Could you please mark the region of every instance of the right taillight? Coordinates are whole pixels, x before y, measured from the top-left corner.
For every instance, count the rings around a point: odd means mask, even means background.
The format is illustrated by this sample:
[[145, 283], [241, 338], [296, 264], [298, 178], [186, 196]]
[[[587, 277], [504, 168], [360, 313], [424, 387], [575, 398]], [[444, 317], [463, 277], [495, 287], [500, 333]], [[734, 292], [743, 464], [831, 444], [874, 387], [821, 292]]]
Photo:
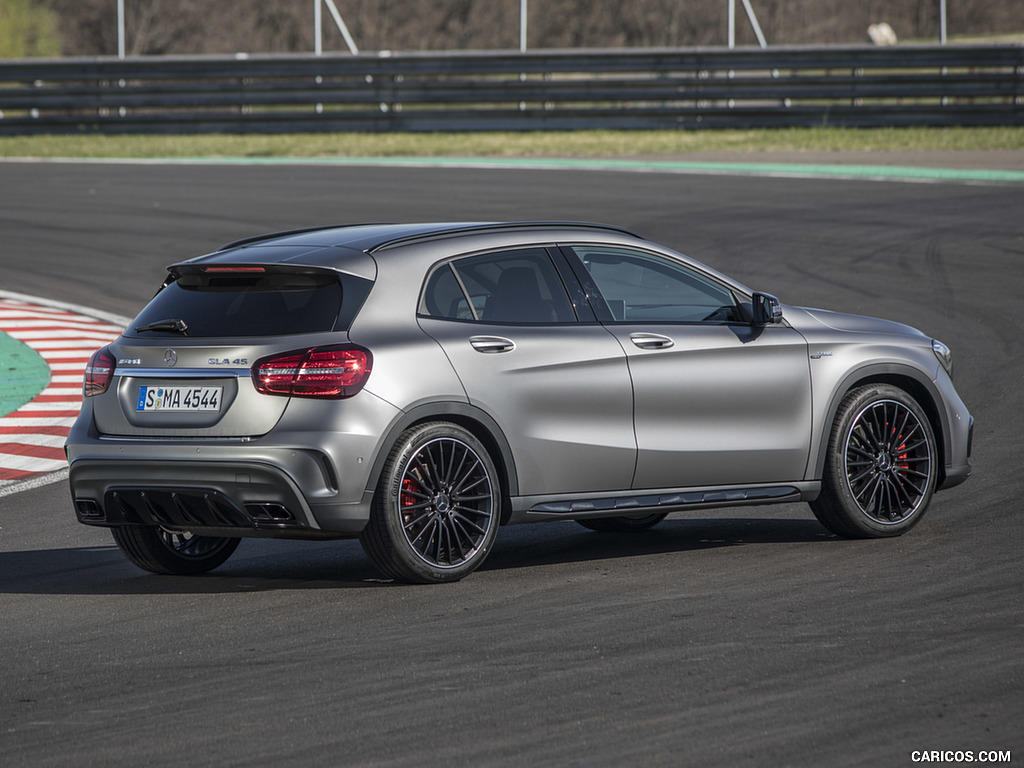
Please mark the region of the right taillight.
[[108, 347], [103, 347], [92, 354], [85, 370], [83, 391], [84, 397], [89, 397], [102, 394], [107, 391], [113, 378], [116, 362]]
[[252, 377], [256, 390], [263, 394], [296, 397], [341, 399], [353, 396], [362, 389], [371, 371], [372, 357], [370, 351], [352, 344], [313, 347], [308, 349], [291, 351], [260, 359], [252, 366]]

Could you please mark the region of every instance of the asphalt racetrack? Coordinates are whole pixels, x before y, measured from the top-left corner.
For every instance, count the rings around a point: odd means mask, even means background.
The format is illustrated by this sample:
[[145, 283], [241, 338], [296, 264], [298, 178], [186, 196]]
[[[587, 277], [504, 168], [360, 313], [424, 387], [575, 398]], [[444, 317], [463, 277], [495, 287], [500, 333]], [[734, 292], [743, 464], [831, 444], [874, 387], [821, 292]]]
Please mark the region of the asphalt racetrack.
[[7, 766], [644, 766], [911, 766], [933, 750], [1024, 761], [1024, 581], [1022, 574], [1024, 473], [1024, 185], [886, 182], [567, 170], [258, 165], [152, 165], [0, 163], [0, 288], [133, 316], [155, 291], [169, 263], [204, 253], [232, 239], [279, 229], [358, 221], [572, 219], [616, 223], [674, 247], [787, 302], [881, 316], [917, 326], [953, 347], [958, 388], [977, 421], [972, 479], [936, 497], [923, 523], [899, 540], [847, 541], [828, 535], [803, 505], [675, 515], [653, 531], [618, 537], [590, 532], [571, 522], [504, 529], [485, 567], [457, 585], [402, 587], [380, 579], [355, 542], [311, 543], [246, 540], [226, 566], [203, 578], [158, 577], [138, 571], [121, 556], [107, 532], [76, 524], [66, 485], [60, 482], [0, 498], [0, 764]]

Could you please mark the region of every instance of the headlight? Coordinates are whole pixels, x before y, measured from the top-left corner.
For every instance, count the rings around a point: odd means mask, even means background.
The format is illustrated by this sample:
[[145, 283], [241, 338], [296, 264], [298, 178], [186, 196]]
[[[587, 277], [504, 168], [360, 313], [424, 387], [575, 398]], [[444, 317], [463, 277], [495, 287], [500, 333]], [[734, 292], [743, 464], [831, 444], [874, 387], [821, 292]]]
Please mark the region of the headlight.
[[932, 339], [932, 346], [934, 353], [943, 367], [952, 378], [953, 373], [953, 359], [951, 350], [946, 345], [939, 341]]

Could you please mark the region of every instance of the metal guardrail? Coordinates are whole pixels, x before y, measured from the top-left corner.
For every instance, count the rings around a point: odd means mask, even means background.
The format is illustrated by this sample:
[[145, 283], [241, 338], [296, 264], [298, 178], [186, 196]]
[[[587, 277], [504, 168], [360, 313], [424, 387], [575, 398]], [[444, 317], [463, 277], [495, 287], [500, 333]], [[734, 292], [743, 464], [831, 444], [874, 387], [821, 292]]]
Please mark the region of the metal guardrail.
[[333, 55], [61, 59], [0, 62], [0, 135], [56, 133], [131, 133], [528, 130], [843, 126], [847, 127], [989, 125], [1024, 125], [1024, 45], [900, 46], [890, 47], [790, 47], [763, 49], [655, 49]]

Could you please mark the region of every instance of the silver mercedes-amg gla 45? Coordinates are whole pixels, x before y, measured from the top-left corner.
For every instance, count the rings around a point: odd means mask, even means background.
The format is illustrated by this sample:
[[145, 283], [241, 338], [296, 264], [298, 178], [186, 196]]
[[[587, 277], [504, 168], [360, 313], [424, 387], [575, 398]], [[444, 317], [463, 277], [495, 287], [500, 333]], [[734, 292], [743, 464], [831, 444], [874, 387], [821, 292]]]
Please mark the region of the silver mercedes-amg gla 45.
[[805, 501], [826, 529], [844, 537], [887, 537], [905, 533], [923, 517], [934, 492], [957, 485], [969, 477], [973, 420], [951, 383], [951, 351], [942, 343], [897, 323], [782, 304], [669, 249], [618, 228], [588, 224], [545, 222], [334, 226], [255, 237], [170, 266], [162, 288], [117, 341], [95, 353], [86, 370], [84, 407], [67, 441], [72, 498], [81, 523], [108, 527], [127, 559], [149, 572], [177, 574], [203, 573], [224, 563], [243, 537], [359, 538], [370, 559], [389, 577], [414, 583], [462, 579], [486, 559], [500, 524], [569, 519], [600, 533], [647, 530], [672, 513], [733, 506]]

